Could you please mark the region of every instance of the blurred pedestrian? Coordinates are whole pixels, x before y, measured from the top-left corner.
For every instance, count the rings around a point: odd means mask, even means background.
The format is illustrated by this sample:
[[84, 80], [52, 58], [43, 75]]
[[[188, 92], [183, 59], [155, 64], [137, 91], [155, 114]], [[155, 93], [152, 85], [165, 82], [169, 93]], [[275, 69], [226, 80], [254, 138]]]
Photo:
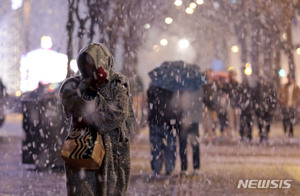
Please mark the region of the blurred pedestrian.
[[237, 105], [238, 87], [239, 84], [238, 83], [235, 77], [236, 77], [236, 72], [233, 70], [228, 71], [229, 81], [224, 84], [223, 89], [223, 90], [227, 95], [229, 99], [229, 106], [227, 111], [228, 115], [229, 127], [230, 130], [232, 135], [236, 135], [235, 134], [238, 128], [238, 113], [239, 113]]
[[[293, 127], [296, 122], [297, 110], [299, 106], [300, 102], [300, 89], [295, 83], [293, 76], [289, 74], [287, 78], [288, 78], [288, 82], [286, 84], [279, 88], [278, 95], [278, 100], [280, 104], [283, 119], [283, 123], [284, 133], [289, 135], [287, 136], [292, 137], [293, 137], [294, 131]], [[289, 131], [288, 133], [286, 132]]]
[[265, 79], [261, 77], [260, 78], [258, 84], [254, 91], [253, 97], [255, 113], [257, 117], [259, 131], [260, 141], [261, 142], [268, 139], [268, 135], [270, 131], [271, 122], [274, 115], [274, 113], [276, 106], [276, 101], [277, 103], [276, 97], [276, 93], [271, 84], [266, 83]]
[[163, 163], [164, 161], [165, 165], [165, 171], [167, 175], [171, 174], [175, 167], [176, 157], [176, 134], [178, 130], [180, 116], [179, 118], [180, 113], [175, 111], [172, 105], [173, 97], [175, 93], [162, 88], [156, 86], [151, 83], [147, 91], [148, 120], [149, 127], [150, 131], [150, 138], [152, 159], [151, 160], [151, 167], [153, 171], [155, 176], [160, 175]]
[[238, 98], [237, 103], [241, 111], [240, 118], [240, 134], [241, 140], [245, 140], [244, 139], [245, 133], [247, 138], [250, 142], [252, 140], [252, 136], [253, 118], [254, 111], [253, 108], [253, 92], [247, 81], [245, 81], [241, 83], [238, 88]]
[[210, 141], [210, 137], [216, 134], [215, 132], [218, 118], [216, 110], [217, 97], [216, 95], [217, 89], [217, 85], [216, 81], [213, 80], [212, 71], [213, 70], [209, 69], [205, 72], [206, 74], [206, 84], [202, 86], [203, 90], [203, 116], [202, 125], [204, 132], [204, 137], [206, 137]]
[[182, 112], [182, 116], [181, 125], [179, 131], [179, 141], [180, 143], [179, 148], [181, 163], [181, 170], [182, 174], [187, 174], [188, 163], [187, 160], [187, 140], [189, 137], [193, 153], [193, 168], [195, 173], [199, 172], [200, 166], [200, 151], [199, 124], [202, 119], [202, 110], [203, 90], [201, 86], [197, 89], [192, 91], [185, 91], [181, 92], [180, 99], [180, 107]]
[[1, 77], [0, 80], [0, 127], [1, 127], [5, 120], [5, 111], [6, 99], [5, 99], [7, 96], [6, 88], [2, 81]]
[[102, 135], [105, 151], [105, 157], [99, 170], [87, 170], [66, 165], [67, 189], [69, 195], [122, 195], [126, 194], [129, 181], [130, 172], [129, 135], [127, 127], [128, 121], [133, 122], [134, 118], [130, 102], [129, 83], [127, 77], [113, 71], [114, 62], [113, 57], [109, 50], [104, 45], [92, 43], [80, 51], [77, 60], [79, 70], [82, 76], [77, 76], [66, 79], [62, 85], [60, 91], [61, 100], [65, 110], [72, 120], [71, 131], [77, 128], [89, 127], [94, 135], [97, 131]]
[[222, 136], [224, 136], [224, 133], [229, 134], [229, 128], [228, 113], [229, 103], [229, 99], [227, 95], [223, 90], [225, 82], [225, 78], [221, 77], [220, 76], [217, 82], [217, 90], [215, 95], [217, 99], [216, 104], [216, 110], [218, 117], [220, 128], [221, 137]]

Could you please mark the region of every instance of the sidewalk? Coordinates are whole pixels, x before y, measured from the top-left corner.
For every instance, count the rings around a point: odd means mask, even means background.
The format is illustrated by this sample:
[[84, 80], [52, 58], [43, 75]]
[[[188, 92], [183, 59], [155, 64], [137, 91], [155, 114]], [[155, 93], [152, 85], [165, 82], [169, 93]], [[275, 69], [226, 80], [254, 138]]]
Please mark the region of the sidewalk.
[[[252, 143], [247, 142], [239, 143], [237, 138], [232, 139], [216, 137], [209, 142], [201, 141], [201, 171], [199, 175], [180, 176], [180, 160], [178, 155], [176, 165], [173, 177], [162, 176], [153, 180], [149, 177], [151, 173], [150, 164], [151, 159], [148, 129], [144, 129], [136, 137], [133, 142], [131, 151], [132, 157], [132, 176], [131, 180], [130, 193], [136, 193], [136, 195], [263, 195], [300, 195], [300, 126], [295, 127], [295, 139], [284, 138], [280, 124], [273, 124], [269, 142], [261, 144], [259, 144], [257, 133], [258, 131], [254, 129], [254, 139]], [[292, 179], [292, 185], [291, 189], [236, 189], [239, 179], [245, 180], [248, 179], [277, 179], [281, 180]], [[189, 173], [192, 173], [191, 146], [187, 148], [188, 153]]]
[[[180, 176], [180, 159], [177, 157], [176, 167], [173, 176], [162, 176], [155, 178], [151, 178], [149, 133], [147, 128], [140, 131], [133, 140], [131, 146], [131, 157], [132, 175], [128, 195], [276, 195], [300, 195], [300, 129], [298, 125], [295, 129], [295, 139], [290, 139], [283, 137], [280, 124], [273, 124], [269, 143], [258, 144], [257, 136], [254, 136], [254, 143], [238, 143], [237, 140], [215, 138], [209, 143], [201, 141], [201, 172], [196, 175]], [[21, 120], [23, 119], [18, 116], [8, 116], [6, 123], [0, 129], [0, 156], [3, 157], [0, 161], [0, 195], [49, 195], [66, 196], [65, 177], [64, 173], [47, 172], [37, 172], [30, 166], [21, 164], [21, 141], [22, 137]], [[275, 179], [281, 180], [292, 179], [292, 185], [290, 189], [237, 189], [237, 184], [239, 179]], [[192, 174], [191, 165], [191, 148], [188, 146], [189, 168], [189, 173]]]

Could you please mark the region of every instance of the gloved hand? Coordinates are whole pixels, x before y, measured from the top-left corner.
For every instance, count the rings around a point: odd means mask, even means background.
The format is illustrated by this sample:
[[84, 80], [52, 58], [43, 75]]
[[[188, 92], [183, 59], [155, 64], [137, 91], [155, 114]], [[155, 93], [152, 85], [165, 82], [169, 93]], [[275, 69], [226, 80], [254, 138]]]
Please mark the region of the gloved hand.
[[101, 85], [105, 83], [107, 76], [107, 74], [101, 65], [93, 74], [92, 81], [91, 80], [91, 85], [90, 87], [94, 90], [95, 90], [99, 89]]

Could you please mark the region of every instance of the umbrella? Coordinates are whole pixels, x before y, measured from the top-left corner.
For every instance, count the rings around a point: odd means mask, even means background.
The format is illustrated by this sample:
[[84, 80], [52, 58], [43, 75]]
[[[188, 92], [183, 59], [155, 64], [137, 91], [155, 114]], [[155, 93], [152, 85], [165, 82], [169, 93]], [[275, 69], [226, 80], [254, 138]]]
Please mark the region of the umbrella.
[[153, 86], [154, 85], [170, 91], [175, 91], [192, 90], [196, 90], [201, 86], [203, 85], [205, 80], [205, 76], [200, 72], [200, 68], [196, 65], [192, 64], [188, 64], [182, 61], [169, 61], [162, 63], [160, 66], [149, 72], [149, 75], [152, 81]]

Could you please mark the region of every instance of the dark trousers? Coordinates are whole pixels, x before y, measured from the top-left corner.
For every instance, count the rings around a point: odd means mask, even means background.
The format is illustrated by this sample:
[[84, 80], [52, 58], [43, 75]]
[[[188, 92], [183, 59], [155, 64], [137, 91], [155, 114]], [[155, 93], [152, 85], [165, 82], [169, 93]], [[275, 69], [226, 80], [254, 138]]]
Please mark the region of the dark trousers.
[[252, 133], [253, 119], [252, 114], [249, 112], [243, 112], [243, 110], [240, 116], [240, 134], [242, 141], [243, 139], [245, 134], [246, 134], [248, 139], [251, 140], [252, 140]]
[[260, 112], [256, 113], [256, 114], [258, 122], [259, 133], [260, 137], [260, 141], [262, 141], [264, 139], [268, 139], [268, 135], [270, 131], [270, 127], [272, 118], [272, 115], [268, 112]]
[[200, 167], [200, 155], [199, 136], [199, 131], [198, 133], [199, 128], [199, 124], [197, 123], [192, 123], [192, 124], [185, 128], [181, 128], [179, 132], [180, 151], [181, 165], [181, 170], [186, 172], [188, 164], [187, 161], [187, 140], [189, 133], [190, 135], [192, 148], [193, 150], [193, 165], [194, 169], [199, 169]]
[[286, 134], [288, 129], [289, 131], [288, 136], [291, 137], [293, 137], [294, 134], [293, 127], [295, 123], [296, 119], [296, 113], [295, 109], [288, 107], [282, 109], [283, 121], [283, 126], [285, 135]]
[[[164, 126], [150, 125], [150, 134], [151, 150], [152, 158], [151, 163], [151, 167], [154, 172], [158, 174], [161, 172], [163, 161], [164, 159], [166, 173], [169, 174], [173, 171], [175, 167], [176, 157], [176, 131], [175, 127], [169, 126]], [[166, 142], [166, 146], [163, 141], [164, 139]]]

